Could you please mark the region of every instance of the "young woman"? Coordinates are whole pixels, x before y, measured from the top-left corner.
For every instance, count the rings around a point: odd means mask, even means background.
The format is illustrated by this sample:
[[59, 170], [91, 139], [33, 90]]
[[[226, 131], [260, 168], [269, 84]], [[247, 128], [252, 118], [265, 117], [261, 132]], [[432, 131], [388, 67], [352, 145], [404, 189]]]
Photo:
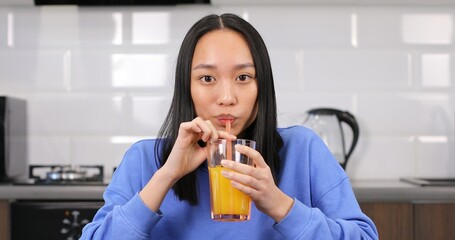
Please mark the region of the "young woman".
[[[183, 40], [177, 62], [173, 100], [168, 114], [157, 139], [139, 141], [128, 150], [104, 194], [105, 205], [98, 211], [92, 222], [84, 228], [82, 239], [377, 239], [377, 232], [373, 223], [360, 209], [352, 190], [348, 177], [321, 140], [312, 131], [300, 126], [277, 129], [276, 103], [271, 66], [266, 47], [258, 32], [246, 20], [231, 14], [206, 16], [193, 25]], [[223, 166], [236, 171], [225, 172], [224, 176], [229, 179], [234, 187], [248, 195], [253, 200], [251, 220], [242, 222], [217, 222], [210, 219], [210, 197], [205, 142], [220, 138], [233, 139], [237, 137], [255, 140], [257, 144], [257, 151], [247, 147], [237, 147], [238, 151], [254, 159], [255, 167], [248, 166], [230, 161], [223, 161]], [[230, 133], [224, 131], [227, 121], [233, 125]]]

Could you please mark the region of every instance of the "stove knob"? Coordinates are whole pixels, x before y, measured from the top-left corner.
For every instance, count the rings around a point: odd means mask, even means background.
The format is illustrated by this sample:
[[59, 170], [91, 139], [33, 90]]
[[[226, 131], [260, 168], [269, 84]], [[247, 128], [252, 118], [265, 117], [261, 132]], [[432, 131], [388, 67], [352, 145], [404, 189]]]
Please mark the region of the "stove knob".
[[70, 220], [65, 218], [66, 219], [63, 219], [62, 223], [65, 224], [69, 225], [71, 223]]
[[66, 228], [62, 228], [60, 232], [62, 233], [60, 234], [67, 234], [69, 231], [70, 230]]
[[72, 211], [72, 214], [76, 219], [80, 213], [81, 212], [74, 210], [76, 211]]

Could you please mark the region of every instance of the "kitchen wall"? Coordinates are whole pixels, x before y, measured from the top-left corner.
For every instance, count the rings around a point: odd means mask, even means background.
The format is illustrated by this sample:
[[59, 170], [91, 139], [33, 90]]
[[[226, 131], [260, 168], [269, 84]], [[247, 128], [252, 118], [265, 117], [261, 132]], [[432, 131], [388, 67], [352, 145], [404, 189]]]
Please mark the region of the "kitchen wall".
[[311, 108], [324, 106], [348, 110], [356, 116], [360, 125], [361, 137], [347, 169], [352, 179], [399, 178], [405, 176], [424, 176], [455, 177], [454, 131], [455, 113], [454, 61], [455, 47], [455, 6], [436, 7], [385, 6], [220, 6], [134, 7], [100, 7], [88, 8], [68, 6], [34, 7], [0, 7], [0, 94], [23, 98], [28, 101], [29, 162], [33, 164], [105, 164], [108, 177], [113, 167], [119, 164], [124, 153], [133, 142], [156, 135], [167, 111], [172, 93], [173, 70], [179, 45], [187, 29], [200, 17], [209, 13], [235, 12], [250, 21], [262, 34], [269, 48], [273, 66], [281, 125], [300, 124], [303, 120], [302, 113]]

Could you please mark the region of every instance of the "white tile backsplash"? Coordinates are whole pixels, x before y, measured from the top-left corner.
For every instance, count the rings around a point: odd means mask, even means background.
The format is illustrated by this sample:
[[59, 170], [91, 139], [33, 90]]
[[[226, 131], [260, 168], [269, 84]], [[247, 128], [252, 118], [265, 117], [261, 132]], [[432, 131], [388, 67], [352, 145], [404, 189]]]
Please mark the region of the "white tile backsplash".
[[453, 33], [453, 18], [450, 14], [444, 13], [410, 13], [401, 15], [401, 38], [404, 43], [413, 44], [421, 44], [444, 45], [448, 45], [452, 44], [453, 38], [452, 31]]
[[355, 114], [356, 112], [355, 107], [356, 107], [355, 103], [357, 98], [355, 94], [350, 94], [327, 92], [311, 92], [295, 93], [285, 94], [281, 92], [277, 92], [277, 98], [278, 112], [287, 115], [289, 114], [292, 115], [304, 113], [308, 110], [314, 108], [326, 107], [337, 108], [345, 110], [351, 112]]
[[397, 179], [406, 176], [416, 176], [416, 165], [415, 161], [416, 155], [416, 146], [414, 138], [404, 137], [374, 136], [372, 137], [365, 135], [359, 138], [358, 146], [356, 148], [353, 153], [346, 169], [348, 174], [359, 179], [374, 179], [378, 178], [393, 179]]
[[102, 90], [119, 89], [154, 90], [161, 90], [165, 89], [169, 86], [174, 67], [173, 61], [169, 53], [163, 52], [153, 52], [149, 50], [142, 52], [127, 52], [111, 50], [112, 51], [94, 51], [87, 50], [83, 51], [76, 51], [72, 53], [71, 68], [71, 86], [74, 90], [81, 91]]
[[127, 127], [125, 126], [126, 118], [123, 95], [94, 93], [96, 94], [44, 94], [36, 95], [28, 99], [29, 117], [29, 135], [42, 135], [46, 136], [61, 135], [73, 136], [84, 135], [125, 135]]
[[0, 49], [6, 48], [8, 43], [7, 38], [8, 40], [8, 24], [9, 26], [8, 19], [8, 11], [5, 9], [0, 9], [0, 29], [2, 30], [2, 34], [0, 34]]
[[407, 48], [401, 39], [401, 30], [400, 17], [402, 13], [406, 11], [406, 10], [399, 8], [389, 8], [378, 7], [374, 8], [359, 8], [357, 11], [357, 21], [358, 43], [359, 48], [364, 49], [372, 48], [373, 49], [400, 49]]
[[444, 7], [428, 6], [424, 8], [404, 6], [391, 8], [378, 6], [373, 8], [358, 8], [358, 24], [359, 48], [406, 49], [415, 49], [416, 46], [421, 47], [454, 47], [453, 39], [454, 7]]
[[105, 9], [99, 8], [87, 8], [83, 11], [79, 11], [78, 25], [79, 33], [79, 46], [86, 48], [96, 48], [92, 50], [102, 49], [125, 44], [125, 33], [129, 32], [130, 27], [125, 24], [125, 14], [119, 9], [114, 9], [111, 11], [105, 11]]
[[130, 105], [131, 112], [128, 119], [129, 120], [127, 125], [131, 128], [128, 129], [128, 134], [133, 134], [142, 135], [146, 134], [152, 136], [156, 136], [166, 116], [168, 110], [170, 106], [172, 98], [172, 94], [165, 96], [151, 96], [135, 95], [131, 96], [131, 107]]
[[447, 177], [449, 178], [455, 176], [455, 161], [453, 161], [454, 155], [454, 144], [453, 140], [449, 137], [445, 135], [435, 136], [420, 136], [416, 138], [417, 148], [416, 175], [423, 177]]
[[452, 69], [455, 69], [454, 54], [446, 53], [422, 53], [420, 56], [420, 68], [421, 70], [420, 75], [420, 79], [419, 85], [425, 88], [433, 88], [450, 89], [454, 89], [454, 73], [452, 73]]
[[390, 51], [374, 51], [368, 50], [360, 51], [338, 50], [309, 50], [303, 52], [303, 71], [304, 85], [307, 91], [317, 90], [352, 91], [370, 91], [404, 89], [412, 84], [409, 72], [410, 64], [410, 57], [406, 52]]
[[50, 134], [41, 136], [33, 134], [29, 134], [28, 147], [29, 163], [32, 164], [72, 164], [71, 147], [71, 136], [64, 136], [52, 135]]
[[275, 87], [277, 92], [284, 92], [289, 93], [293, 92], [297, 93], [303, 91], [302, 65], [303, 58], [301, 52], [293, 50], [277, 50], [269, 52], [270, 57], [273, 67], [273, 72]]
[[348, 174], [355, 179], [398, 178], [405, 176], [428, 176], [455, 177], [454, 131], [455, 126], [454, 29], [455, 7], [369, 6], [300, 5], [266, 6], [233, 5], [229, 6], [182, 6], [173, 7], [80, 7], [66, 6], [38, 7], [0, 7], [0, 94], [24, 98], [28, 101], [29, 139], [29, 164], [104, 164], [106, 177], [111, 177], [113, 167], [118, 165], [127, 148], [138, 139], [155, 137], [167, 113], [171, 101], [175, 63], [179, 46], [187, 30], [200, 17], [210, 13], [232, 12], [242, 16], [256, 26], [269, 48], [275, 82], [280, 125], [303, 124], [305, 111], [318, 107], [329, 107], [347, 110], [356, 116], [360, 126], [360, 138], [347, 169]]
[[110, 178], [112, 175], [114, 167], [117, 167], [120, 163], [125, 153], [129, 147], [134, 142], [124, 142], [120, 143], [113, 141], [113, 137], [101, 137], [92, 136], [88, 137], [76, 137], [72, 138], [71, 147], [71, 152], [72, 162], [74, 162], [83, 165], [92, 165], [95, 163], [104, 166], [104, 174], [106, 178]]
[[132, 44], [135, 45], [164, 44], [170, 43], [171, 13], [162, 11], [164, 12], [136, 12], [132, 13]]
[[24, 91], [28, 92], [43, 91], [64, 91], [65, 87], [63, 79], [64, 75], [64, 58], [65, 52], [60, 50], [40, 49], [33, 49], [31, 50], [0, 50], [0, 70], [1, 74], [0, 87], [3, 91]]
[[281, 8], [273, 7], [256, 7], [248, 10], [249, 21], [255, 26], [264, 38], [267, 45], [272, 48], [288, 48], [292, 47], [303, 48], [320, 48], [324, 49], [329, 48], [351, 48], [351, 20], [352, 8], [348, 7], [340, 7], [336, 8], [330, 7], [285, 7]]
[[445, 93], [413, 94], [367, 94], [359, 96], [357, 114], [364, 124], [362, 127], [365, 133], [371, 136], [377, 135], [381, 136], [407, 136], [430, 135], [452, 135], [451, 126], [454, 121], [453, 110], [453, 100], [450, 99], [450, 95]]
[[79, 36], [80, 32], [78, 24], [78, 8], [75, 6], [45, 6], [37, 8], [13, 8], [12, 13], [14, 20], [14, 25], [13, 29], [15, 42], [15, 47], [21, 47], [25, 48], [29, 47], [36, 48], [58, 48], [77, 47], [79, 44]]

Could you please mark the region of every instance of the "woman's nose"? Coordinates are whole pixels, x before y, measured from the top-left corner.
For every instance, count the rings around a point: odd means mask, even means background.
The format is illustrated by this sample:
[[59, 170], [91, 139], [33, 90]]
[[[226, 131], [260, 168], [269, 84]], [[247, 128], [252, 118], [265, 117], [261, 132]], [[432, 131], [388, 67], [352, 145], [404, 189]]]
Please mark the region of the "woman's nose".
[[223, 105], [234, 105], [236, 102], [236, 98], [235, 93], [234, 84], [232, 81], [226, 80], [227, 81], [222, 81], [220, 85], [219, 84], [219, 88], [218, 95], [219, 93], [218, 100], [218, 104]]

